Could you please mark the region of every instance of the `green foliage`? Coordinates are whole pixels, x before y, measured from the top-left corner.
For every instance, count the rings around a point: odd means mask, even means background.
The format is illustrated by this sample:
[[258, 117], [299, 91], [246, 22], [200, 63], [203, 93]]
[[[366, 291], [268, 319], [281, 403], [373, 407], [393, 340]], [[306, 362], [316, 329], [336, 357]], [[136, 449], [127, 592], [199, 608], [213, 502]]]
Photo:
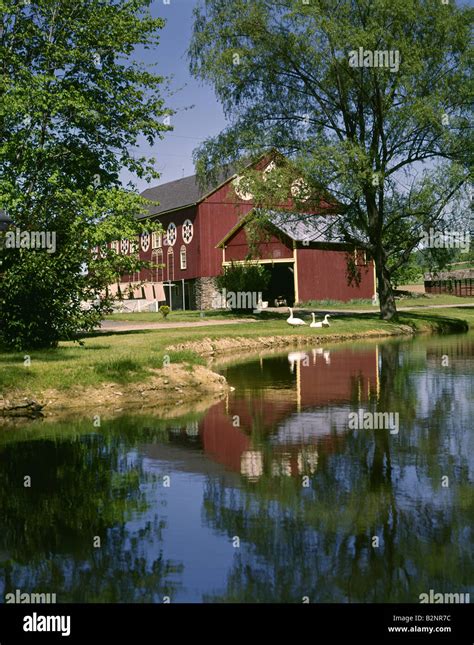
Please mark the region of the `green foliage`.
[[159, 311], [163, 317], [165, 320], [169, 314], [171, 310], [171, 308], [167, 305], [162, 305], [161, 307], [160, 305]]
[[263, 265], [248, 261], [244, 263], [231, 263], [231, 265], [225, 268], [224, 273], [216, 278], [216, 285], [221, 290], [225, 289], [227, 293], [240, 294], [249, 292], [255, 294], [262, 292], [266, 289], [271, 277], [270, 273]]
[[[333, 232], [375, 260], [382, 316], [391, 319], [396, 313], [392, 283], [431, 226], [438, 230], [466, 227], [468, 167], [472, 152], [469, 109], [472, 86], [469, 58], [471, 7], [432, 0], [312, 0], [307, 5], [298, 0], [278, 2], [235, 0], [228, 2], [208, 0], [195, 10], [195, 26], [189, 53], [192, 73], [199, 79], [212, 83], [229, 120], [229, 126], [215, 138], [207, 139], [195, 153], [199, 173], [212, 177], [219, 168], [237, 163], [243, 177], [238, 187], [253, 194], [256, 204], [266, 209], [292, 201], [295, 211], [310, 212], [330, 203], [341, 214]], [[398, 53], [399, 64], [391, 67], [350, 65], [350, 54], [360, 49]], [[276, 155], [274, 170], [261, 174], [262, 164], [248, 168], [248, 159], [256, 159], [274, 148], [287, 158]], [[294, 190], [297, 179], [305, 181], [305, 187]]]
[[399, 287], [400, 285], [417, 283], [423, 276], [423, 268], [417, 260], [416, 258], [416, 254], [412, 254], [406, 264], [400, 266], [392, 273], [392, 282], [395, 287]]
[[[14, 0], [0, 0], [3, 17], [0, 45], [3, 73], [0, 79], [0, 204], [21, 231], [48, 232], [57, 236], [55, 253], [38, 250], [12, 248], [1, 251], [3, 277], [0, 281], [0, 302], [1, 334], [3, 343], [14, 348], [54, 347], [60, 338], [76, 339], [80, 333], [94, 328], [109, 305], [108, 299], [98, 300], [100, 293], [122, 273], [140, 269], [137, 253], [118, 255], [106, 244], [120, 238], [134, 239], [145, 227], [135, 217], [145, 212], [146, 202], [132, 192], [133, 186], [121, 187], [119, 173], [124, 169], [142, 178], [156, 177], [153, 159], [135, 158], [134, 147], [141, 136], [151, 144], [169, 127], [163, 125], [163, 115], [169, 114], [159, 94], [163, 79], [129, 58], [136, 47], [155, 47], [164, 21], [151, 17], [148, 8], [151, 0], [116, 1], [34, 0], [27, 3]], [[85, 301], [96, 303], [85, 311], [80, 304]], [[101, 257], [93, 255], [99, 248]]]

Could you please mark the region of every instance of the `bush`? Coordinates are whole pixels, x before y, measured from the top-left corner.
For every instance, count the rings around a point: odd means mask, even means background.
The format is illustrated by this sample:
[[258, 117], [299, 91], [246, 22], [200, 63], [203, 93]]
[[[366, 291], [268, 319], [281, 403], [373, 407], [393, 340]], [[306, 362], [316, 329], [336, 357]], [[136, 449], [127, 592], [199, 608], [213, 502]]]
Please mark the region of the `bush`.
[[161, 305], [163, 306], [160, 306], [159, 311], [162, 315], [165, 320], [169, 314], [171, 310], [169, 306], [165, 305]]
[[[253, 295], [255, 300], [259, 293], [264, 291], [267, 287], [271, 277], [270, 272], [262, 265], [250, 261], [242, 264], [232, 264], [224, 269], [224, 273], [216, 278], [216, 284], [219, 290], [235, 295], [249, 293]], [[245, 306], [234, 306], [231, 301], [230, 307], [236, 310], [253, 309], [256, 303]], [[236, 302], [245, 302], [243, 298], [236, 298]]]

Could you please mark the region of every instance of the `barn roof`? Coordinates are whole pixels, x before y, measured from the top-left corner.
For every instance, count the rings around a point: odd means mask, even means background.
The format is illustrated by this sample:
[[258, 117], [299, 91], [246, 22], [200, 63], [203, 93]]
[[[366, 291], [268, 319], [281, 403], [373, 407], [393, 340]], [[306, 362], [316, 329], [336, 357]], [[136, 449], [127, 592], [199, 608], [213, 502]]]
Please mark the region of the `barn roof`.
[[[265, 216], [269, 223], [288, 237], [296, 242], [333, 243], [344, 243], [343, 238], [333, 229], [337, 221], [337, 216], [331, 216], [315, 214], [309, 214], [286, 211], [272, 211], [266, 211]], [[233, 227], [219, 243], [216, 247], [223, 247], [234, 234], [259, 212], [258, 209], [253, 209]]]
[[[155, 203], [150, 206], [146, 214], [139, 216], [139, 220], [196, 205], [232, 179], [237, 176], [238, 166], [234, 164], [219, 169], [215, 180], [203, 186], [199, 181], [196, 174], [166, 183], [147, 189], [141, 193], [141, 196]], [[242, 159], [241, 163], [247, 168], [256, 164], [260, 161], [265, 159], [270, 160], [282, 155], [276, 149], [272, 149], [255, 159]], [[301, 218], [301, 213], [295, 215]], [[331, 201], [335, 201], [331, 196]]]
[[424, 273], [424, 281], [436, 281], [449, 280], [474, 279], [474, 269], [470, 268], [465, 268], [467, 269], [463, 269], [433, 273]]
[[176, 210], [195, 205], [227, 182], [235, 176], [234, 168], [230, 168], [227, 172], [222, 169], [214, 182], [203, 186], [198, 181], [197, 175], [193, 175], [176, 180], [151, 188], [147, 189], [141, 193], [141, 196], [156, 203], [150, 206], [149, 211], [144, 215], [140, 216], [141, 219], [171, 211]]
[[281, 211], [270, 211], [268, 218], [271, 224], [281, 231], [291, 239], [300, 242], [306, 241], [310, 242], [329, 243], [343, 243], [344, 241], [333, 229], [337, 221], [337, 216], [332, 216], [310, 215], [306, 214]]

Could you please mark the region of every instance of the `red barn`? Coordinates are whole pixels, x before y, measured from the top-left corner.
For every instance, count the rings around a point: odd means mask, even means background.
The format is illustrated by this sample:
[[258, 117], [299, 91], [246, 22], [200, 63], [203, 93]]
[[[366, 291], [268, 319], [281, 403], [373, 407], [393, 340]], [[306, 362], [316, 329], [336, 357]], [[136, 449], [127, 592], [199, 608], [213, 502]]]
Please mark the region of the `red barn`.
[[211, 189], [202, 189], [198, 184], [196, 176], [188, 177], [145, 190], [142, 196], [156, 203], [145, 217], [160, 223], [164, 230], [162, 235], [151, 232], [141, 236], [139, 249], [141, 259], [153, 262], [155, 268], [142, 270], [139, 275], [124, 276], [124, 282], [145, 283], [164, 284], [166, 300], [173, 308], [198, 309], [209, 309], [216, 292], [213, 279], [222, 272], [222, 252], [215, 247], [225, 234], [252, 208], [252, 204], [240, 199], [232, 188], [233, 175]]
[[[255, 254], [258, 263], [266, 265], [271, 270], [271, 280], [263, 299], [269, 301], [271, 305], [276, 301], [285, 301], [290, 305], [296, 302], [330, 299], [344, 301], [361, 298], [371, 298], [375, 292], [375, 278], [373, 262], [367, 260], [365, 253], [348, 246], [333, 230], [338, 216], [330, 215], [293, 213], [286, 211], [273, 211], [267, 214], [265, 229], [260, 242], [250, 248], [246, 226], [252, 219], [255, 211], [251, 211], [248, 215], [240, 220], [237, 224], [221, 241], [218, 246], [223, 249], [223, 267], [243, 261]], [[348, 265], [353, 265], [358, 279], [349, 280]]]
[[[245, 226], [255, 206], [252, 195], [239, 190], [239, 177], [234, 174], [222, 178], [218, 184], [204, 189], [199, 186], [196, 176], [187, 177], [145, 190], [141, 195], [154, 203], [146, 217], [161, 224], [164, 230], [162, 235], [151, 231], [142, 235], [138, 242], [123, 240], [114, 244], [121, 253], [131, 253], [138, 246], [141, 259], [152, 262], [154, 267], [132, 275], [123, 276], [123, 282], [130, 287], [134, 298], [144, 298], [149, 301], [166, 299], [173, 309], [209, 309], [216, 301], [215, 279], [231, 261], [244, 261], [250, 253]], [[269, 265], [272, 273], [271, 284], [264, 300], [273, 300], [282, 294], [288, 302], [316, 299], [332, 299], [343, 300], [372, 297], [375, 291], [373, 265], [360, 254], [355, 254], [361, 277], [360, 285], [349, 285], [347, 278], [347, 254], [355, 251], [324, 231], [330, 219], [316, 214], [303, 216], [281, 211], [271, 214], [270, 239], [261, 245], [258, 261]], [[256, 169], [270, 171], [274, 161], [268, 156], [255, 164]]]

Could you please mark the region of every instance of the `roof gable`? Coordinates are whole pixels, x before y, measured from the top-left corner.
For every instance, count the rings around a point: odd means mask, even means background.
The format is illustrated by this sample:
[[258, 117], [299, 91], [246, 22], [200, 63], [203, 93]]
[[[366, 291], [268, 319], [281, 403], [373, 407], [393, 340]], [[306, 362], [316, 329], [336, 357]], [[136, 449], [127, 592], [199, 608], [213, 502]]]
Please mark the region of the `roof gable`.
[[[338, 217], [333, 215], [307, 214], [284, 211], [268, 211], [267, 216], [268, 222], [274, 227], [290, 239], [297, 242], [322, 243], [344, 243], [344, 240], [333, 229]], [[216, 247], [223, 247], [235, 234], [242, 227], [258, 212], [258, 209], [253, 209], [233, 227], [219, 243]]]

